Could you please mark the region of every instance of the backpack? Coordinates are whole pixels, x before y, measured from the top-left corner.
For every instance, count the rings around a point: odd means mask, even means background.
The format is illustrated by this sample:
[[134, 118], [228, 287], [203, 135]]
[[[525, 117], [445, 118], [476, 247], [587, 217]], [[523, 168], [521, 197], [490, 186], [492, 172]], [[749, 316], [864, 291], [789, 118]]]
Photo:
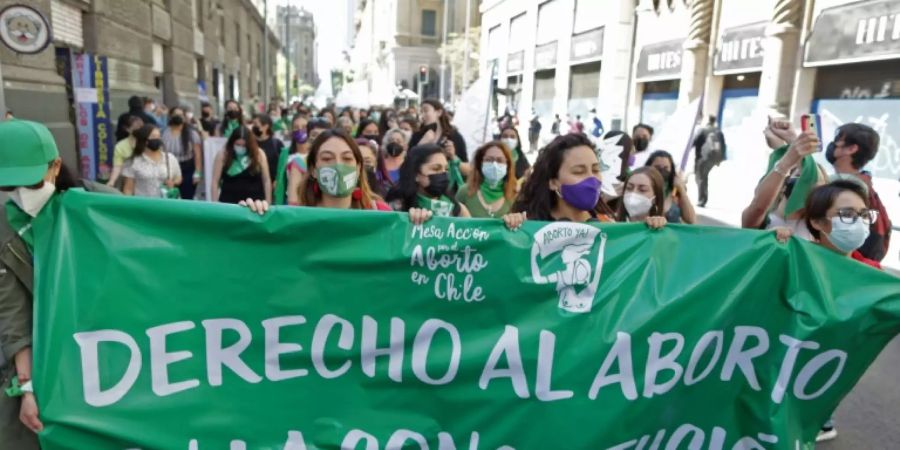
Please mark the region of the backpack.
[[879, 261], [883, 260], [889, 249], [892, 229], [892, 224], [885, 206], [880, 199], [872, 184], [871, 174], [862, 171], [860, 178], [865, 182], [868, 187], [870, 209], [878, 211], [878, 219], [870, 226], [870, 236], [859, 250], [860, 253], [867, 258]]
[[715, 129], [710, 129], [706, 131], [706, 137], [701, 148], [701, 159], [715, 159], [720, 160], [722, 157], [722, 147], [718, 131]]

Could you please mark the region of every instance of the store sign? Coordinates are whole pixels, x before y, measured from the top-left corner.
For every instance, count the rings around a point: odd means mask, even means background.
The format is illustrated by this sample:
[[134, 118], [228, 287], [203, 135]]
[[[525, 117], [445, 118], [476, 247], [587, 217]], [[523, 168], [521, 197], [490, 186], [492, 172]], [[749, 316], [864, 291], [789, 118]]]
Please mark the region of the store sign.
[[805, 66], [809, 67], [857, 62], [900, 58], [900, 3], [896, 0], [871, 0], [825, 9], [818, 17], [806, 46]]
[[571, 61], [575, 61], [600, 58], [603, 52], [604, 34], [604, 28], [602, 27], [597, 29], [588, 31], [572, 36], [572, 40], [570, 56]]
[[507, 68], [507, 72], [521, 72], [524, 68], [524, 50], [514, 53], [508, 55]]
[[557, 53], [558, 41], [548, 43], [538, 46], [535, 50], [535, 68], [538, 69], [554, 68], [557, 60]]
[[723, 75], [731, 73], [761, 71], [763, 63], [764, 52], [765, 32], [766, 23], [757, 23], [733, 28], [725, 29], [722, 33], [714, 65], [714, 75]]
[[660, 80], [675, 79], [680, 78], [681, 72], [683, 45], [683, 40], [680, 39], [647, 45], [642, 48], [640, 53], [636, 75], [639, 82]]

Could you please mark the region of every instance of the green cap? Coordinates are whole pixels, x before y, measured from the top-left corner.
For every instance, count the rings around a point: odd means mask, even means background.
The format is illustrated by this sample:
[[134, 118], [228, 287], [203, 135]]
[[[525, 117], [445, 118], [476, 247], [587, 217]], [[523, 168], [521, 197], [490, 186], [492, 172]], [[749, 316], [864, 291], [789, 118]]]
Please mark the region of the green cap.
[[52, 135], [47, 127], [39, 123], [23, 120], [14, 119], [0, 122], [0, 186], [31, 186], [40, 182], [47, 172], [49, 163], [59, 157], [59, 153]]

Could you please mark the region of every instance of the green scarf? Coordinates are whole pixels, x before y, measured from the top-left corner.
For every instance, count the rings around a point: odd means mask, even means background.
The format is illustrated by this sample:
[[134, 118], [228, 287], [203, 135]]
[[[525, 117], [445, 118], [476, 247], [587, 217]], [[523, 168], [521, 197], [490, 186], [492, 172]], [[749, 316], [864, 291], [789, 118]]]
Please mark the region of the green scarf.
[[19, 235], [26, 245], [26, 246], [33, 254], [34, 240], [34, 235], [32, 227], [32, 217], [20, 209], [12, 200], [8, 200], [5, 206], [6, 210], [7, 220], [12, 229]]
[[450, 162], [449, 167], [450, 189], [455, 190], [464, 185], [465, 185], [465, 179], [461, 171], [460, 166], [461, 162], [457, 157]]
[[505, 191], [504, 189], [505, 187], [503, 182], [499, 182], [497, 186], [491, 186], [487, 181], [483, 181], [480, 187], [480, 191], [485, 201], [490, 205], [504, 197]]
[[240, 122], [236, 120], [230, 120], [227, 124], [227, 125], [223, 134], [223, 137], [228, 138], [229, 138], [232, 132], [236, 129], [240, 127]]
[[452, 216], [454, 205], [453, 201], [446, 196], [442, 196], [437, 199], [433, 199], [418, 193], [418, 207], [432, 211], [435, 216], [444, 217], [448, 217]]
[[240, 156], [236, 155], [228, 169], [227, 174], [232, 177], [240, 174], [249, 167], [250, 163], [250, 158], [247, 154]]
[[[785, 207], [784, 215], [786, 217], [803, 208], [807, 197], [809, 193], [815, 186], [818, 180], [818, 172], [816, 163], [811, 154], [802, 159], [801, 164], [800, 175], [795, 183], [790, 196]], [[772, 152], [770, 156], [767, 173], [772, 171], [776, 163], [787, 153], [789, 146], [785, 145]]]
[[276, 178], [274, 189], [274, 204], [279, 205], [283, 205], [286, 203], [287, 173], [287, 165], [290, 154], [290, 147], [286, 147], [281, 150], [279, 157]]
[[517, 163], [519, 158], [519, 147], [518, 147], [514, 149], [511, 149], [511, 153], [513, 164], [514, 167]]

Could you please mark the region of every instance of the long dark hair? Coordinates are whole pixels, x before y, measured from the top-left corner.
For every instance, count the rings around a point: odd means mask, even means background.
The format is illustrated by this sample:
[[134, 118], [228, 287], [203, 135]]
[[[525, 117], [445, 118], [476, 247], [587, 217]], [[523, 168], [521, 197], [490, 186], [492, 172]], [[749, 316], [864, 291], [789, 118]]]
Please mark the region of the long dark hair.
[[[419, 174], [422, 167], [433, 155], [444, 152], [442, 148], [435, 144], [423, 144], [408, 150], [406, 158], [400, 168], [400, 174], [398, 183], [391, 189], [387, 196], [387, 201], [391, 202], [398, 201], [400, 205], [399, 211], [407, 211], [411, 208], [419, 207], [418, 200], [418, 194], [420, 189], [416, 178]], [[454, 203], [453, 216], [457, 216], [461, 209], [460, 205], [452, 195], [446, 195]]]
[[443, 137], [449, 137], [452, 132], [455, 128], [451, 125], [451, 121], [448, 113], [440, 101], [436, 99], [427, 99], [422, 102], [422, 105], [427, 105], [431, 106], [436, 110], [440, 111], [438, 119], [438, 123], [441, 129]]
[[[513, 212], [526, 212], [529, 219], [549, 221], [554, 220], [551, 212], [556, 206], [558, 201], [558, 195], [549, 188], [549, 181], [557, 178], [566, 155], [573, 148], [580, 146], [586, 146], [593, 149], [593, 143], [582, 133], [573, 133], [559, 136], [541, 150], [532, 168], [532, 172], [523, 185], [512, 209]], [[612, 216], [613, 212], [601, 198], [594, 209], [595, 213]]]
[[390, 128], [389, 123], [390, 119], [397, 119], [397, 115], [395, 109], [389, 108], [384, 110], [380, 116], [379, 123], [379, 133], [382, 138]]
[[629, 159], [634, 150], [634, 144], [632, 138], [625, 132], [618, 130], [614, 130], [606, 133], [603, 137], [604, 140], [617, 136], [620, 136], [616, 144], [622, 147], [622, 150], [618, 156], [621, 158], [621, 166], [617, 179], [624, 182], [627, 177], [630, 170], [629, 163]]
[[151, 124], [145, 124], [144, 126], [134, 131], [132, 134], [135, 138], [135, 145], [132, 153], [131, 160], [140, 157], [147, 148], [147, 143], [151, 134], [158, 127]]
[[648, 158], [645, 164], [646, 167], [653, 167], [653, 161], [658, 158], [663, 158], [668, 160], [671, 168], [667, 176], [663, 178], [665, 186], [670, 192], [673, 190], [676, 173], [676, 168], [674, 159], [669, 152], [662, 150], [656, 150]]
[[169, 112], [169, 117], [170, 119], [175, 116], [175, 111], [181, 111], [182, 122], [180, 138], [183, 157], [189, 156], [193, 157], [192, 138], [193, 131], [193, 126], [188, 122], [185, 109], [179, 106], [175, 106]]
[[340, 129], [327, 129], [320, 134], [312, 144], [307, 157], [307, 174], [304, 178], [299, 188], [300, 205], [316, 207], [322, 198], [322, 194], [316, 179], [312, 176], [316, 171], [318, 153], [325, 142], [333, 138], [342, 139], [351, 149], [357, 164], [359, 194], [354, 193], [351, 205], [351, 209], [373, 209], [373, 201], [381, 199], [371, 191], [363, 165], [363, 157], [354, 139]]
[[261, 157], [262, 153], [258, 145], [255, 135], [247, 129], [246, 125], [241, 125], [232, 132], [227, 141], [225, 148], [225, 152], [223, 169], [227, 170], [231, 165], [236, 156], [234, 148], [236, 140], [244, 139], [246, 143], [247, 154], [251, 162], [248, 168], [251, 174], [259, 174], [261, 170]]
[[[664, 182], [663, 178], [657, 169], [653, 167], [640, 167], [629, 174], [624, 183], [626, 188], [629, 180], [635, 176], [643, 174], [650, 179], [654, 195], [653, 204], [647, 216], [661, 216], [665, 214]], [[618, 209], [616, 215], [617, 221], [623, 222], [630, 218], [626, 208], [624, 200], [619, 202]]]
[[[377, 125], [377, 123], [371, 119], [365, 118], [367, 119], [361, 119], [357, 127], [356, 131], [355, 138], [363, 138], [363, 131], [368, 125], [373, 124]], [[379, 138], [375, 141], [377, 142], [381, 140], [381, 133], [379, 129], [378, 134]]]

